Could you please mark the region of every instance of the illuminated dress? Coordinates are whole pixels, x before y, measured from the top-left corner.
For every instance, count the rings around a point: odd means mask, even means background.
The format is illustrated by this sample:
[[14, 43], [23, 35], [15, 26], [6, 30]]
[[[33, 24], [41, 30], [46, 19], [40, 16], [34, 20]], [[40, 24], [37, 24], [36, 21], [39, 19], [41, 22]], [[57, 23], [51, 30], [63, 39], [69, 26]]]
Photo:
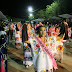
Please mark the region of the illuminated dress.
[[[32, 50], [33, 63], [35, 71], [40, 72], [46, 72], [47, 69], [49, 72], [53, 72], [53, 65], [52, 61], [48, 55], [44, 52], [41, 46], [39, 46], [39, 45], [35, 39], [36, 38], [30, 38], [30, 40], [29, 38]], [[50, 47], [50, 50], [54, 56], [54, 53], [58, 52], [56, 51], [56, 47], [55, 42], [56, 44], [56, 38], [54, 37], [47, 37], [46, 40], [45, 44], [49, 49]]]
[[[31, 51], [31, 46], [26, 43], [24, 43], [24, 56], [23, 65], [24, 63], [25, 67], [29, 68], [27, 67], [30, 66], [33, 64]], [[34, 35], [34, 31], [33, 27], [30, 31], [29, 33], [28, 31], [28, 38], [35, 36]]]

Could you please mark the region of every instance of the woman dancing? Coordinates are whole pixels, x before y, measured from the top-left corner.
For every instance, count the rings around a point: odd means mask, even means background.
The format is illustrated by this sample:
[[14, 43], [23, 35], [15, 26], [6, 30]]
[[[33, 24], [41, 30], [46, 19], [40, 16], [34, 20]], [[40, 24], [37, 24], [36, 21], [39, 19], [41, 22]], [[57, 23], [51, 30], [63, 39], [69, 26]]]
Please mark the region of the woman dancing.
[[53, 56], [56, 51], [56, 48], [54, 51], [53, 48], [49, 48], [50, 45], [49, 42], [48, 38], [49, 40], [48, 36], [46, 39], [45, 35], [46, 37], [46, 28], [43, 26], [39, 26], [39, 28], [38, 26], [36, 30], [39, 35], [39, 37], [28, 38], [30, 39], [24, 42], [26, 43], [30, 43], [31, 45], [32, 51], [33, 63], [35, 71], [36, 72], [53, 72], [53, 66], [55, 70], [56, 68], [57, 70], [57, 65], [55, 59], [54, 60]]
[[[24, 40], [25, 40], [34, 36], [35, 33], [33, 27], [32, 29], [30, 24], [25, 25], [27, 24], [24, 24], [23, 29], [22, 33], [23, 31], [23, 37], [22, 37], [24, 45], [24, 58], [23, 63], [27, 69], [29, 65], [30, 67], [33, 63], [32, 59], [31, 48], [30, 44], [24, 42]], [[29, 35], [26, 35], [27, 33]], [[26, 34], [24, 34], [25, 32]]]

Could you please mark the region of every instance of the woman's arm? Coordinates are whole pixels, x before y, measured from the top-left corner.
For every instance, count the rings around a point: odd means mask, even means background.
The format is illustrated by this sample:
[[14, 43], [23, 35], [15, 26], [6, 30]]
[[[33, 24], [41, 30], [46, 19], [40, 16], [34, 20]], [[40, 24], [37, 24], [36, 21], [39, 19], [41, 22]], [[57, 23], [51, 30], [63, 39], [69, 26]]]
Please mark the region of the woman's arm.
[[30, 44], [30, 40], [26, 40], [28, 41], [23, 41], [26, 43]]
[[56, 39], [58, 41], [60, 41], [61, 37], [57, 36]]
[[51, 31], [50, 36], [53, 36], [52, 32]]

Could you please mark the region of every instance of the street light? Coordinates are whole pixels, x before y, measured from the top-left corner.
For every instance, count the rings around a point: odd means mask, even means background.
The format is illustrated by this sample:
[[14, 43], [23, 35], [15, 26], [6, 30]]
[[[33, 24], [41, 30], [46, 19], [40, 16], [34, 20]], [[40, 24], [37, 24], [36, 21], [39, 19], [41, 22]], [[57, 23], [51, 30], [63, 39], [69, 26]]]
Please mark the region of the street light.
[[32, 12], [32, 6], [29, 6], [28, 9], [29, 12]]
[[30, 15], [31, 16], [33, 16], [32, 12]]
[[33, 10], [32, 6], [28, 6], [28, 10], [29, 16], [28, 17], [30, 20], [34, 18], [33, 14]]

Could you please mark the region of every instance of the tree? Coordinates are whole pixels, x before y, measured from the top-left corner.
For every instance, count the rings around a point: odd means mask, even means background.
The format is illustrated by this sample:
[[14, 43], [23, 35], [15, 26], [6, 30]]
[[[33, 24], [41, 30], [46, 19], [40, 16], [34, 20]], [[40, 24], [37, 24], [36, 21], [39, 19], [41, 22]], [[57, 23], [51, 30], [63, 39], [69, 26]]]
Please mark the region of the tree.
[[59, 2], [55, 1], [50, 5], [47, 5], [46, 8], [46, 17], [49, 18], [53, 16], [56, 16], [58, 11], [58, 3]]
[[41, 10], [36, 13], [35, 16], [37, 18], [46, 18], [44, 17], [49, 18], [53, 16], [57, 16], [61, 14], [68, 13], [68, 14], [71, 13], [72, 15], [72, 0], [54, 0], [54, 1], [51, 5], [47, 5], [45, 10]]
[[32, 16], [28, 16], [29, 20], [35, 19], [34, 18], [33, 14]]
[[41, 10], [36, 13], [36, 18], [45, 18], [45, 10]]

